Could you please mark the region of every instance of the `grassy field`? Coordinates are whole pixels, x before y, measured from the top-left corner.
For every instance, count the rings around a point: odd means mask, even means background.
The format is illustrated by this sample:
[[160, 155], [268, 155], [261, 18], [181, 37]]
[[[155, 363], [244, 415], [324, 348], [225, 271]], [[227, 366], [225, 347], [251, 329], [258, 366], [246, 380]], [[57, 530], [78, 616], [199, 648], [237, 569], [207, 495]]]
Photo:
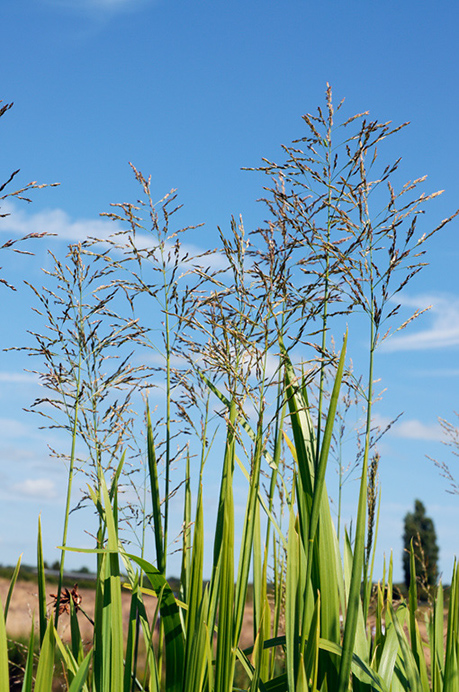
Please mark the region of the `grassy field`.
[[[249, 234], [235, 219], [218, 252], [191, 257], [173, 218], [177, 205], [174, 194], [155, 203], [149, 180], [133, 167], [142, 195], [140, 202], [117, 204], [108, 216], [124, 228], [109, 238], [70, 245], [65, 261], [53, 256], [45, 287], [32, 288], [45, 326], [31, 351], [42, 364], [43, 397], [33, 405], [51, 426], [67, 433], [68, 453], [54, 452], [68, 463], [68, 489], [62, 534], [59, 576], [52, 602], [45, 578], [41, 526], [37, 528], [37, 579], [27, 585], [27, 609], [34, 612], [24, 653], [22, 692], [48, 692], [57, 682], [70, 692], [232, 692], [309, 692], [459, 690], [459, 578], [454, 565], [447, 609], [442, 584], [431, 591], [429, 609], [419, 603], [423, 570], [411, 550], [411, 584], [405, 599], [394, 590], [391, 558], [380, 575], [373, 575], [379, 508], [377, 469], [379, 459], [372, 420], [375, 362], [379, 345], [398, 324], [395, 297], [424, 265], [424, 244], [449, 221], [419, 235], [415, 220], [432, 196], [417, 192], [421, 179], [394, 192], [391, 182], [398, 165], [380, 165], [378, 155], [382, 141], [400, 128], [368, 121], [363, 113], [343, 123], [327, 89], [325, 108], [303, 118], [305, 135], [286, 149], [283, 164], [265, 162], [267, 225]], [[325, 475], [337, 437], [338, 410], [352, 396], [365, 411], [356, 457], [360, 478], [352, 535], [331, 513]], [[79, 501], [93, 506], [97, 519], [93, 549], [68, 545], [68, 524], [75, 519], [74, 479], [84, 474], [87, 490]], [[0, 690], [10, 687], [7, 630], [15, 622], [16, 596], [22, 590], [18, 565], [2, 595], [0, 614]], [[64, 588], [65, 557], [70, 550], [97, 557], [95, 589], [70, 595]], [[172, 498], [181, 497], [180, 576], [177, 584], [168, 583]], [[357, 373], [350, 366], [354, 314], [366, 322], [369, 350]], [[211, 542], [206, 505], [206, 474], [209, 466], [220, 469], [220, 484]], [[245, 510], [240, 536], [235, 527], [235, 469], [245, 478]], [[148, 393], [161, 377], [162, 406], [149, 411]], [[136, 425], [135, 405], [145, 411], [142, 438]], [[204, 562], [211, 555], [210, 575], [204, 574]], [[350, 328], [342, 333], [343, 315]]]

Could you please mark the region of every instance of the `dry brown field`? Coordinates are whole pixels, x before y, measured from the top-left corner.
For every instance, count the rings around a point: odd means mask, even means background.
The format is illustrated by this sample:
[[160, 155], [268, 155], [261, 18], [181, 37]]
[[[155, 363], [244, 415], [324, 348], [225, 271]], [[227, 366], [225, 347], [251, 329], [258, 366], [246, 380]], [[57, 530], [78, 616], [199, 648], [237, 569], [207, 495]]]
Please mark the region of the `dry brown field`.
[[[12, 639], [21, 639], [28, 638], [30, 634], [32, 621], [34, 619], [36, 629], [38, 618], [38, 591], [36, 583], [32, 581], [17, 581], [13, 593], [9, 609], [7, 621], [7, 635]], [[253, 612], [251, 607], [247, 607], [244, 620], [244, 625], [241, 643], [243, 647], [249, 647], [252, 643]], [[94, 619], [94, 607], [95, 589], [78, 589], [82, 599], [81, 606], [90, 618]], [[90, 642], [92, 638], [92, 624], [79, 612], [79, 623], [83, 641]], [[70, 640], [69, 616], [64, 614], [60, 617], [58, 632], [65, 642]], [[122, 604], [123, 618], [126, 632], [129, 618], [130, 602], [130, 592], [123, 588], [122, 597]], [[151, 596], [145, 595], [144, 600], [147, 612], [151, 620], [153, 618], [157, 600]], [[0, 597], [4, 605], [7, 596], [9, 585], [9, 580], [0, 577]], [[56, 584], [48, 584], [46, 589], [48, 606], [51, 611], [53, 601], [52, 594], [56, 592]]]

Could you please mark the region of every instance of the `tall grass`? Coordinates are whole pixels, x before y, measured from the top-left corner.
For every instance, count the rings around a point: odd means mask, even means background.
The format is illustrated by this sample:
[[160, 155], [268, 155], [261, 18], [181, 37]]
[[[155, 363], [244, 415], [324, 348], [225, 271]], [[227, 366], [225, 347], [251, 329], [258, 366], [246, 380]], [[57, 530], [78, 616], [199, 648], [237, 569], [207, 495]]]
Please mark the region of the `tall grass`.
[[[391, 560], [374, 591], [373, 566], [377, 529], [377, 459], [372, 422], [376, 349], [398, 313], [393, 298], [421, 268], [424, 242], [449, 221], [419, 235], [415, 224], [425, 202], [436, 195], [417, 194], [418, 180], [395, 192], [391, 180], [399, 164], [378, 168], [377, 146], [400, 129], [369, 121], [363, 113], [338, 125], [329, 87], [324, 112], [303, 116], [307, 134], [288, 148], [283, 165], [266, 161], [260, 170], [273, 179], [265, 200], [270, 215], [265, 227], [247, 235], [242, 221], [231, 220], [231, 237], [222, 234], [220, 251], [190, 258], [174, 226], [175, 193], [154, 205], [148, 179], [133, 169], [143, 193], [143, 202], [117, 205], [110, 215], [117, 227], [112, 238], [71, 247], [67, 264], [56, 260], [48, 279], [55, 284], [35, 293], [54, 332], [50, 340], [38, 335], [35, 354], [45, 359], [49, 395], [36, 403], [65, 416], [52, 422], [68, 430], [70, 442], [69, 498], [65, 509], [62, 554], [74, 550], [98, 555], [93, 640], [83, 643], [78, 624], [79, 599], [70, 597], [71, 644], [64, 644], [58, 631], [59, 591], [55, 617], [47, 613], [40, 527], [38, 537], [39, 627], [40, 651], [35, 665], [33, 626], [22, 690], [52, 690], [57, 654], [63, 663], [66, 689], [102, 692], [140, 690], [179, 692], [384, 690], [459, 690], [458, 577], [456, 564], [452, 574], [446, 644], [443, 637], [443, 589], [439, 584], [428, 619], [428, 651], [420, 636], [414, 553], [411, 562], [412, 577], [408, 602], [394, 599]], [[346, 529], [342, 538], [333, 521], [326, 479], [342, 392], [357, 396], [365, 407], [365, 423], [360, 460], [360, 488], [352, 540]], [[119, 489], [138, 458], [130, 453], [137, 431], [130, 413], [137, 389], [154, 385], [151, 373], [134, 365], [129, 348], [134, 340], [142, 354], [154, 350], [158, 370], [164, 374], [163, 410], [146, 407], [143, 505], [124, 507]], [[78, 468], [88, 475], [87, 499], [98, 513], [98, 534], [93, 550], [67, 546], [72, 480]], [[176, 593], [166, 579], [172, 496], [178, 491], [183, 499], [180, 588]], [[363, 379], [355, 377], [347, 365], [356, 311], [367, 316], [370, 346]], [[222, 468], [212, 546], [208, 546], [209, 517], [206, 508], [206, 472], [209, 464]], [[8, 690], [6, 619], [8, 602], [0, 620], [0, 686]], [[246, 482], [246, 505], [240, 536], [233, 492]], [[252, 646], [243, 649], [241, 638], [249, 600], [253, 611]], [[121, 519], [126, 517], [140, 528], [137, 552], [131, 548]], [[127, 587], [131, 604], [127, 629], [122, 627], [122, 588]], [[162, 314], [155, 326], [144, 319], [152, 300]], [[157, 600], [157, 613], [150, 619], [143, 598], [152, 592]], [[111, 397], [115, 388], [125, 392], [121, 405]], [[211, 555], [210, 577], [205, 579], [204, 563]], [[374, 632], [369, 625], [370, 602], [374, 609]], [[112, 349], [121, 355], [111, 372]], [[335, 337], [345, 320], [349, 326], [339, 338]], [[118, 305], [125, 305], [126, 317], [119, 317]]]

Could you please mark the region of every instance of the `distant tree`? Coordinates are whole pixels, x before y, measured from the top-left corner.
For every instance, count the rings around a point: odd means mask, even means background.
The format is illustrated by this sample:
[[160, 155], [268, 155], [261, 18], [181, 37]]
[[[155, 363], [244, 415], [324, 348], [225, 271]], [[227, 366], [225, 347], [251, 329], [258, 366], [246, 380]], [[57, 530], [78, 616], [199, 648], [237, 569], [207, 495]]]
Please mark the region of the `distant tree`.
[[405, 584], [408, 589], [410, 582], [410, 546], [412, 540], [414, 549], [416, 566], [416, 572], [421, 584], [426, 587], [434, 586], [437, 580], [438, 574], [438, 558], [439, 552], [434, 524], [431, 518], [427, 517], [425, 508], [423, 504], [419, 499], [415, 500], [414, 512], [408, 512], [404, 519], [404, 528], [403, 543], [404, 547], [403, 558], [403, 564], [405, 580]]

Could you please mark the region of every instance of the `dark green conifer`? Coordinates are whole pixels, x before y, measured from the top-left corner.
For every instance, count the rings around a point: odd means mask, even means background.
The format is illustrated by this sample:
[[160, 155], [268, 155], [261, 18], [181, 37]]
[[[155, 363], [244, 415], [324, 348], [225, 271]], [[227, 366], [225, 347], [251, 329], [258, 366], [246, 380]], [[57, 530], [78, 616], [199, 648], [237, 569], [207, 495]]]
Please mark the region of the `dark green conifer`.
[[405, 584], [408, 589], [410, 582], [410, 550], [411, 540], [413, 542], [415, 557], [416, 572], [420, 582], [424, 586], [431, 587], [435, 585], [438, 577], [438, 558], [439, 552], [434, 524], [432, 519], [426, 515], [426, 511], [423, 503], [416, 498], [415, 503], [414, 512], [408, 512], [404, 519], [404, 528], [403, 543], [404, 547], [403, 558], [403, 566], [404, 570]]

